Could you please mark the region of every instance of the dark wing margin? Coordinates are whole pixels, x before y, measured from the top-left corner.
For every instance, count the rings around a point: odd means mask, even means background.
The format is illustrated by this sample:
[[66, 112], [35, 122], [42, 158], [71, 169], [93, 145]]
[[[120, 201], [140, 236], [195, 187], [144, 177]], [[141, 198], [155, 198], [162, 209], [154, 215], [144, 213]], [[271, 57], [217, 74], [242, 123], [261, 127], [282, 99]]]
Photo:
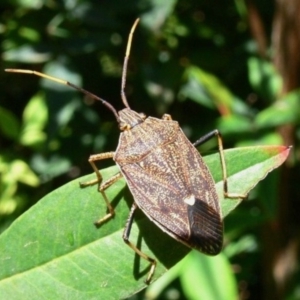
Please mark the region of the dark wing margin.
[[223, 240], [223, 223], [220, 214], [217, 212], [205, 202], [201, 200], [197, 199], [193, 205], [188, 205], [187, 209], [190, 228], [190, 236], [188, 242], [193, 248], [197, 249], [202, 252], [209, 255], [217, 255], [222, 250]]

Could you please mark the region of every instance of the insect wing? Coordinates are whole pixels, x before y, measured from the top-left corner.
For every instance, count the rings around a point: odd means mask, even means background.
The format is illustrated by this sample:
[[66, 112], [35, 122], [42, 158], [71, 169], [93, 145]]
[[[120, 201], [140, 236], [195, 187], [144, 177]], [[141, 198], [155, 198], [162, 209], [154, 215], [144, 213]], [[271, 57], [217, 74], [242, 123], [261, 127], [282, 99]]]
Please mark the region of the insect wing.
[[165, 144], [162, 144], [151, 151], [141, 159], [132, 163], [121, 166], [120, 167], [135, 201], [142, 211], [159, 227], [177, 240], [204, 253], [212, 255], [218, 254], [222, 250], [223, 234], [223, 226], [219, 204], [217, 195], [212, 177], [209, 171], [195, 147], [191, 144], [179, 127], [177, 133], [174, 137], [173, 141], [168, 140]]

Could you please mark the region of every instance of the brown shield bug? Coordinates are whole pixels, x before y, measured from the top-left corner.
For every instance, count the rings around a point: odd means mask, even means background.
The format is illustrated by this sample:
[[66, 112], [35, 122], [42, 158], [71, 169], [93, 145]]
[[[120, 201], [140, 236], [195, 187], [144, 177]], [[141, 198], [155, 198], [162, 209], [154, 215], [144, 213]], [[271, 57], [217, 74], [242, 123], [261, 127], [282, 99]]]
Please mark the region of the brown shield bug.
[[[121, 130], [117, 151], [91, 155], [89, 161], [96, 175], [97, 179], [80, 184], [83, 187], [98, 184], [98, 190], [102, 194], [107, 206], [109, 213], [94, 224], [100, 225], [114, 215], [114, 210], [105, 194], [105, 190], [120, 178], [124, 177], [133, 196], [134, 200], [123, 234], [123, 240], [139, 255], [151, 263], [151, 268], [146, 279], [147, 284], [151, 281], [156, 265], [156, 261], [142, 252], [133, 244], [129, 240], [130, 232], [135, 211], [139, 207], [150, 220], [154, 222], [159, 228], [178, 241], [188, 246], [209, 255], [216, 255], [221, 251], [223, 242], [223, 224], [220, 206], [213, 178], [199, 153], [195, 147], [216, 136], [218, 141], [221, 164], [223, 172], [224, 194], [226, 198], [245, 198], [246, 195], [228, 194], [226, 167], [221, 136], [217, 129], [208, 133], [193, 144], [188, 140], [176, 121], [172, 120], [171, 116], [166, 114], [160, 119], [146, 116], [142, 113], [138, 113], [130, 109], [125, 93], [125, 87], [127, 68], [133, 33], [140, 19], [136, 19], [129, 35], [123, 68], [121, 88], [121, 97], [125, 108], [118, 113], [113, 106], [101, 98], [69, 82], [34, 71], [29, 70], [7, 69], [8, 72], [25, 73], [44, 77], [62, 84], [68, 85], [101, 102], [114, 114]], [[106, 181], [102, 182], [102, 177], [94, 162], [109, 158], [113, 159], [121, 171]]]

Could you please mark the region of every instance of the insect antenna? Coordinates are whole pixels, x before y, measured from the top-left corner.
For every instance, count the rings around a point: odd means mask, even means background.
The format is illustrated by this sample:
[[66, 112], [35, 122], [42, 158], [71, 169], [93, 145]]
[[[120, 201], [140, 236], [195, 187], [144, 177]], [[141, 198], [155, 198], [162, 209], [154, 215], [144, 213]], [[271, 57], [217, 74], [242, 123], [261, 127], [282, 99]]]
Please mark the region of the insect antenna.
[[109, 103], [103, 99], [92, 93], [69, 82], [70, 81], [63, 80], [49, 75], [36, 71], [32, 70], [20, 69], [5, 69], [6, 72], [18, 73], [22, 73], [34, 75], [45, 78], [58, 83], [69, 86], [77, 90], [95, 100], [99, 101], [104, 105], [110, 110], [112, 111], [116, 118], [119, 123], [121, 121], [120, 120], [117, 112], [115, 108]]
[[126, 78], [127, 72], [127, 68], [130, 52], [133, 35], [133, 34], [138, 23], [140, 19], [138, 17], [134, 23], [129, 34], [124, 60], [122, 73], [121, 90], [121, 97], [123, 102], [126, 107], [130, 109], [128, 102], [126, 98], [125, 92]]
[[[115, 116], [118, 123], [120, 123], [120, 119], [116, 110], [110, 103], [94, 94], [86, 90], [75, 85], [68, 81], [51, 76], [37, 71], [32, 70], [20, 69], [5, 69], [6, 72], [18, 73], [22, 73], [34, 75], [48, 79], [56, 82], [61, 84], [69, 86], [90, 97], [91, 98], [101, 102], [104, 105], [111, 111], [112, 111]], [[126, 51], [124, 60], [122, 73], [121, 90], [121, 97], [124, 105], [128, 108], [130, 108], [127, 101], [125, 93], [126, 76], [127, 72], [127, 68], [132, 40], [133, 34], [137, 25], [139, 21], [139, 17], [134, 23], [131, 29], [128, 39]]]

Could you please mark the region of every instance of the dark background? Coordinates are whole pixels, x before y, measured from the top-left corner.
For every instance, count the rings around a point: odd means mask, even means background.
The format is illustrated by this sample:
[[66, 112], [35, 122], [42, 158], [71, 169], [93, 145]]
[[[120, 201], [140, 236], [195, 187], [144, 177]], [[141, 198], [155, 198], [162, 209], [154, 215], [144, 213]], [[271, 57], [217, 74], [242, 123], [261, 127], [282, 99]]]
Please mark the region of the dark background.
[[[299, 119], [300, 13], [300, 5], [297, 0], [231, 1], [182, 0], [176, 1], [135, 0], [89, 1], [1, 1], [0, 24], [1, 65], [0, 84], [0, 231], [5, 230], [12, 221], [46, 194], [74, 178], [92, 172], [87, 160], [90, 154], [116, 150], [119, 130], [113, 114], [105, 107], [67, 87], [32, 76], [4, 72], [4, 68], [21, 68], [32, 69], [68, 80], [107, 100], [118, 110], [123, 108], [120, 96], [121, 72], [129, 30], [137, 17], [142, 18], [134, 35], [128, 70], [126, 93], [130, 106], [137, 111], [159, 118], [166, 112], [176, 119], [192, 142], [212, 129], [218, 128], [224, 136], [225, 148], [249, 145], [285, 144], [293, 146], [293, 152], [285, 166], [270, 175], [252, 193], [249, 200], [242, 204], [226, 219], [226, 245], [236, 245], [228, 258], [233, 267], [239, 290], [240, 299], [296, 299], [300, 297], [299, 250], [299, 137]], [[177, 277], [161, 294], [161, 299], [187, 299], [181, 281]], [[215, 151], [215, 142], [203, 146], [202, 154]], [[102, 161], [100, 168], [112, 165], [113, 161]], [[177, 297], [170, 298], [175, 289]], [[142, 299], [142, 293], [134, 299]]]

